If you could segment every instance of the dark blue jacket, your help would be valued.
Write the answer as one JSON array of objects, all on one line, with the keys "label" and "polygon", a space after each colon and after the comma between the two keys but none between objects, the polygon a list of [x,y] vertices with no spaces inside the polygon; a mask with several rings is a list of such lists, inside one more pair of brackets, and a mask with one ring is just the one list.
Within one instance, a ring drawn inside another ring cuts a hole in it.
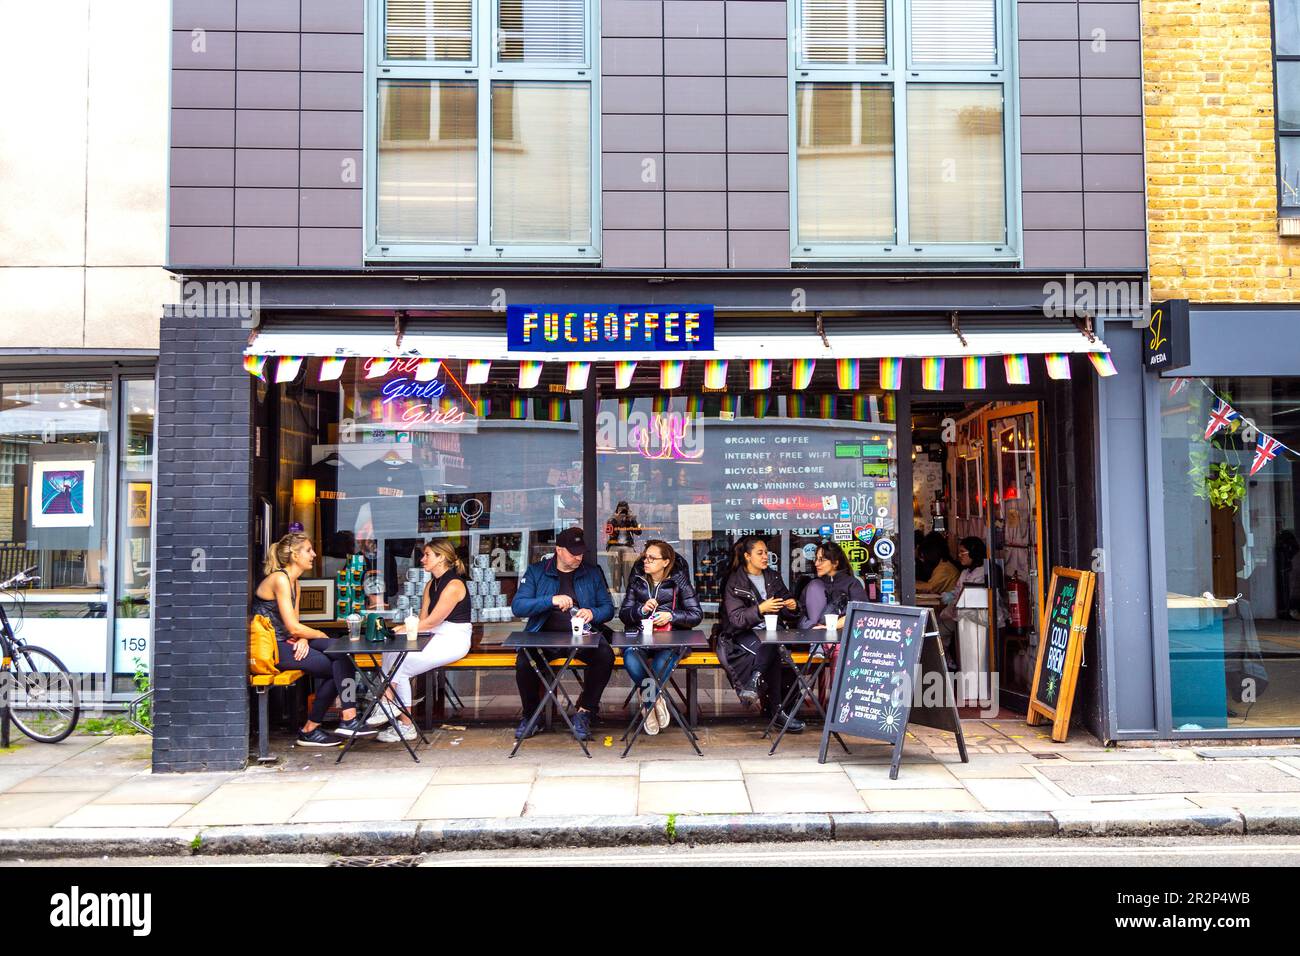
[{"label": "dark blue jacket", "polygon": [[[511,608],[515,617],[528,617],[526,631],[540,631],[554,607],[552,600],[559,590],[559,577],[554,556],[529,566],[512,601]],[[614,617],[615,611],[603,571],[598,566],[584,563],[574,573],[575,607],[590,609],[593,613],[593,628],[603,624]]]}]

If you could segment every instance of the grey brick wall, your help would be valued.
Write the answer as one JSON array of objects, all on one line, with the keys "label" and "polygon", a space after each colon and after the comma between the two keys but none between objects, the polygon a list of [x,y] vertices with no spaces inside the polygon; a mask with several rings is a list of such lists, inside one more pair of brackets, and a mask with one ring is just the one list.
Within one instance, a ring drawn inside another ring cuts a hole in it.
[{"label": "grey brick wall", "polygon": [[786,7],[784,0],[602,0],[602,156],[603,262],[607,267],[668,268],[787,268],[789,264]]},{"label": "grey brick wall", "polygon": [[1018,0],[1024,264],[1027,268],[1145,268],[1146,260],[1139,1],[1131,0],[1100,2],[1052,2],[1048,0]]},{"label": "grey brick wall", "polygon": [[234,319],[200,319],[163,316],[160,333],[156,555],[154,575],[154,722],[153,769],[157,772],[240,769],[248,755],[247,622],[250,586],[251,376],[243,370],[241,353],[249,333]]},{"label": "grey brick wall", "polygon": [[175,267],[359,267],[362,263],[361,179],[363,174],[363,40],[364,0],[173,0],[172,119],[169,264]]}]

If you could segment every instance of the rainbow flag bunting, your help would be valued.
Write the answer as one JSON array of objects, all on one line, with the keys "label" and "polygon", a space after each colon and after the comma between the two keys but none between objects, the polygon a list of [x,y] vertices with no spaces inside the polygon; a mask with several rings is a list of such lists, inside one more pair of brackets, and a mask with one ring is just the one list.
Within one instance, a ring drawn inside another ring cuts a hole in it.
[{"label": "rainbow flag bunting", "polygon": [[373,357],[366,360],[365,366],[366,372],[365,379],[371,379],[381,377],[387,374],[394,364],[394,359]]},{"label": "rainbow flag bunting", "polygon": [[866,422],[872,421],[873,403],[874,396],[864,395],[854,395],[852,401],[851,419],[855,421]]},{"label": "rainbow flag bunting", "polygon": [[328,381],[335,381],[341,378],[346,366],[347,359],[344,357],[327,357],[322,360],[319,371],[319,381],[323,382]]},{"label": "rainbow flag bunting", "polygon": [[767,417],[770,408],[771,398],[768,394],[758,394],[753,397],[753,412],[752,417],[756,419],[762,419]]},{"label": "rainbow flag bunting", "polygon": [[835,415],[835,396],[828,393],[819,397],[819,417],[828,420],[834,419]]},{"label": "rainbow flag bunting", "polygon": [[275,383],[287,383],[295,380],[302,366],[304,359],[300,357],[290,356],[283,356],[278,359],[275,375]]},{"label": "rainbow flag bunting", "polygon": [[491,399],[481,395],[474,403],[475,413],[479,418],[486,418],[490,415],[491,409]]},{"label": "rainbow flag bunting", "polygon": [[896,390],[901,388],[902,358],[879,358],[879,376],[881,387],[887,390]]},{"label": "rainbow flag bunting", "polygon": [[587,385],[591,366],[591,362],[582,362],[576,361],[567,363],[566,378],[566,389],[570,391],[583,391]]},{"label": "rainbow flag bunting", "polygon": [[1063,353],[1049,353],[1044,356],[1049,378],[1056,380],[1071,379],[1071,372],[1068,354]]},{"label": "rainbow flag bunting", "polygon": [[680,388],[684,364],[683,360],[663,360],[660,364],[660,388],[669,391]]},{"label": "rainbow flag bunting", "polygon": [[1030,385],[1030,376],[1028,360],[1026,355],[1020,354],[1004,356],[1004,367],[1007,384],[1015,385]]},{"label": "rainbow flag bunting", "polygon": [[713,389],[725,389],[726,385],[728,365],[728,360],[706,360],[704,364],[704,383],[706,388]]},{"label": "rainbow flag bunting", "polygon": [[963,389],[984,389],[986,385],[986,359],[982,356],[970,356],[962,358]]},{"label": "rainbow flag bunting", "polygon": [[815,359],[795,359],[792,364],[792,386],[794,390],[804,390],[809,385],[815,368]]},{"label": "rainbow flag bunting", "polygon": [[896,422],[897,418],[896,411],[896,397],[890,393],[883,396],[883,422]]},{"label": "rainbow flag bunting", "polygon": [[420,359],[415,370],[415,381],[430,381],[434,380],[438,377],[441,367],[441,362],[437,360],[424,358]]},{"label": "rainbow flag bunting", "polygon": [[721,405],[719,415],[720,420],[733,420],[740,415],[740,396],[733,394],[721,395]]},{"label": "rainbow flag bunting", "polygon": [[652,397],[652,412],[655,414],[665,414],[670,411],[671,405],[671,401],[670,396],[662,395],[656,395]]},{"label": "rainbow flag bunting", "polygon": [[764,390],[769,388],[771,384],[772,366],[772,361],[764,359],[751,359],[749,363],[750,390]]},{"label": "rainbow flag bunting", "polygon": [[922,386],[924,390],[942,391],[944,387],[945,360],[941,357],[929,357],[921,359],[922,371]]},{"label": "rainbow flag bunting", "polygon": [[787,416],[791,418],[800,418],[809,417],[808,412],[808,404],[805,399],[805,396],[797,394],[791,394],[787,399]]},{"label": "rainbow flag bunting", "polygon": [[692,417],[700,415],[703,409],[703,396],[697,393],[688,396],[686,403],[686,414]]},{"label": "rainbow flag bunting", "polygon": [[518,387],[522,389],[532,389],[538,385],[542,369],[542,361],[525,360],[520,362],[519,368]]},{"label": "rainbow flag bunting", "polygon": [[615,385],[616,389],[621,390],[627,389],[630,385],[637,365],[636,361],[618,361],[614,363],[615,369]]},{"label": "rainbow flag bunting", "polygon": [[522,397],[511,397],[509,408],[509,417],[512,419],[526,419],[528,414],[527,399]]},{"label": "rainbow flag bunting", "polygon": [[634,406],[634,399],[629,397],[618,397],[618,414],[620,423],[626,423]]},{"label": "rainbow flag bunting", "polygon": [[547,419],[552,422],[560,422],[568,420],[568,404],[567,400],[560,398],[553,398],[548,402]]},{"label": "rainbow flag bunting", "polygon": [[858,359],[838,359],[836,363],[837,387],[843,391],[856,391],[860,386],[860,364]]},{"label": "rainbow flag bunting", "polygon": [[244,357],[244,367],[247,372],[265,381],[264,371],[267,360],[266,356],[249,355]]},{"label": "rainbow flag bunting", "polygon": [[1117,374],[1117,370],[1109,353],[1097,352],[1088,352],[1088,356],[1098,374],[1103,377],[1109,377]]},{"label": "rainbow flag bunting", "polygon": [[465,381],[465,385],[479,385],[486,384],[488,380],[491,368],[491,360],[470,360],[467,365]]}]

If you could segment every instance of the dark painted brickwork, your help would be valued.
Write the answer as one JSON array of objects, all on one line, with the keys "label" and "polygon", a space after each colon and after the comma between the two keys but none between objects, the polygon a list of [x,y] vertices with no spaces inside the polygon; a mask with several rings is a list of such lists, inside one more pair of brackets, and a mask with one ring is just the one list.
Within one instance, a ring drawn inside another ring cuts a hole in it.
[{"label": "dark painted brickwork", "polygon": [[240,769],[248,754],[247,629],[250,581],[250,389],[253,379],[242,367],[242,351],[249,334],[236,319],[200,319],[163,316],[160,335],[156,557],[154,576],[154,724],[153,767],[156,772]]},{"label": "dark painted brickwork", "polygon": [[364,0],[173,0],[172,115],[169,264],[175,267],[359,267],[362,262],[362,235]]}]

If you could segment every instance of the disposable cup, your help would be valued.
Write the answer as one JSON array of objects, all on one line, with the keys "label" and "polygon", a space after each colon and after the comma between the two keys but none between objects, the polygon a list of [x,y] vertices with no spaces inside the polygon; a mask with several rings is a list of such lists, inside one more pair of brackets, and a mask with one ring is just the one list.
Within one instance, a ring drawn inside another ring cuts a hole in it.
[{"label": "disposable cup", "polygon": [[778,614],[765,614],[764,617],[765,628],[770,633],[776,631],[778,622]]}]

